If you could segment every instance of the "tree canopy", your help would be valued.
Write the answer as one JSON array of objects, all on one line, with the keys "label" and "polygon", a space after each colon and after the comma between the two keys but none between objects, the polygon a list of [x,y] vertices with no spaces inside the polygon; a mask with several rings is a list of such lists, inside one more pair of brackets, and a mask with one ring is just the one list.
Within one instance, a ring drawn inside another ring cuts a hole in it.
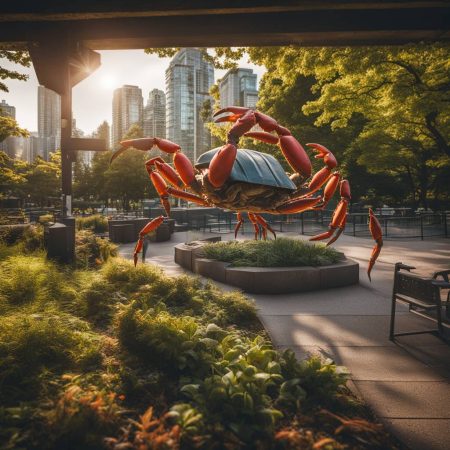
[{"label": "tree canopy", "polygon": [[[209,59],[219,67],[230,67],[232,62],[246,53],[252,63],[265,66],[267,70],[260,83],[258,109],[272,116],[289,129],[302,142],[321,142],[330,148],[338,157],[341,172],[352,181],[354,197],[370,203],[400,202],[406,198],[413,204],[427,207],[431,199],[436,205],[449,202],[450,150],[449,142],[450,128],[450,53],[448,44],[419,44],[403,46],[375,47],[303,48],[299,47],[241,48],[225,52],[215,49]],[[225,128],[209,125],[214,134],[223,138]],[[212,90],[217,102],[218,90],[215,85]]]}]

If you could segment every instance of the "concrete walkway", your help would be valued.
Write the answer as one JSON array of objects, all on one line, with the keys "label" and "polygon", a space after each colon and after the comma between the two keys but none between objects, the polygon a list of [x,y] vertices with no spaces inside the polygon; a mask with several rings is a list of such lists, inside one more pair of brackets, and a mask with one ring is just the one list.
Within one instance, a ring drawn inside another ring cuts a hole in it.
[{"label": "concrete walkway", "polygon": [[[442,450],[450,448],[450,346],[432,335],[427,334],[397,338],[395,344],[388,340],[393,269],[394,262],[400,261],[417,267],[417,273],[427,275],[437,270],[450,268],[450,240],[404,241],[387,241],[372,274],[372,283],[368,282],[365,272],[372,245],[372,240],[342,236],[334,246],[360,263],[360,285],[308,293],[285,295],[252,295],[257,305],[260,318],[278,349],[292,348],[300,357],[309,354],[319,354],[330,358],[349,369],[353,386],[362,398],[368,403],[375,413],[399,439],[413,450]],[[149,254],[147,262],[159,264],[172,276],[185,272],[173,262],[173,247],[176,243],[194,240],[203,236],[212,237],[210,233],[187,232],[174,234],[171,242],[150,245]],[[432,328],[432,323],[408,312],[406,307],[398,306],[397,330],[407,331]],[[132,245],[125,245],[120,247],[122,256],[131,257]],[[232,239],[232,234],[222,235],[223,240]],[[304,238],[297,235],[289,237]],[[227,289],[231,287],[220,285]]]}]

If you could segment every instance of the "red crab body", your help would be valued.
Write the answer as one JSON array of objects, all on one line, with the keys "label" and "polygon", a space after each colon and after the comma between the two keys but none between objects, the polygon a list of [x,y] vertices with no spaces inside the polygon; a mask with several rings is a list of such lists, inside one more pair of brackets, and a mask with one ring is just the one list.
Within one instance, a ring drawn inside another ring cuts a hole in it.
[{"label": "red crab body", "polygon": [[[170,213],[169,195],[205,206],[215,206],[237,212],[238,222],[235,229],[236,234],[243,221],[242,213],[246,212],[255,230],[255,239],[261,234],[265,239],[268,231],[276,234],[260,214],[265,213],[278,215],[299,213],[308,210],[325,208],[339,185],[341,199],[334,212],[328,231],[312,238],[316,240],[330,238],[328,244],[334,242],[344,230],[350,198],[350,187],[347,180],[340,180],[339,172],[332,172],[338,164],[333,154],[321,144],[305,144],[318,153],[314,157],[323,160],[325,166],[311,177],[312,166],[306,151],[285,127],[280,126],[273,118],[251,109],[239,107],[228,107],[215,113],[216,122],[235,122],[228,133],[227,144],[200,155],[194,167],[178,145],[164,139],[154,138],[135,139],[121,142],[123,147],[114,154],[111,162],[130,146],[146,152],[155,146],[167,153],[173,154],[173,168],[160,157],[150,159],[145,165],[168,217]],[[282,153],[293,170],[293,174],[289,177],[274,156],[246,149],[238,149],[238,141],[242,135],[273,144],[278,144]],[[381,227],[371,211],[370,218],[370,230],[376,242],[369,265],[368,274],[370,279],[370,272],[380,252],[382,244]],[[162,223],[163,215],[148,223],[141,232],[135,250],[135,264],[138,254],[142,249],[144,236],[158,227]],[[253,125],[258,125],[265,131],[251,132]],[[315,194],[324,186],[322,195]]]}]

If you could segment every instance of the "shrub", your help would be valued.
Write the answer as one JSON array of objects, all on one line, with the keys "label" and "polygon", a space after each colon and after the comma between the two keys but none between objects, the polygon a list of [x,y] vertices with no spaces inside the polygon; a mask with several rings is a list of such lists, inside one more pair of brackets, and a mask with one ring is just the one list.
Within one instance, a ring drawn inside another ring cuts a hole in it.
[{"label": "shrub", "polygon": [[19,254],[8,258],[0,263],[0,308],[10,307],[34,302],[42,304],[50,302],[70,302],[75,298],[76,294],[74,287],[70,285],[67,278],[57,265],[45,259],[43,255],[24,256]]},{"label": "shrub", "polygon": [[40,314],[32,314],[25,310],[12,315],[7,315],[0,318],[0,384],[2,388],[0,392],[0,401],[7,402],[11,400],[36,398],[39,394],[39,389],[45,377],[49,377],[49,372],[60,373],[65,370],[80,370],[92,366],[98,366],[101,359],[98,339],[90,331],[88,324],[72,317],[47,310]]},{"label": "shrub", "polygon": [[335,250],[322,244],[312,244],[305,241],[293,239],[280,238],[275,240],[259,241],[246,241],[242,242],[232,241],[207,244],[204,248],[204,252],[208,258],[232,263],[232,265],[237,266],[276,267],[307,266],[318,266],[332,264],[338,262],[341,258],[340,254]]},{"label": "shrub", "polygon": [[120,422],[120,417],[123,412],[117,401],[117,395],[113,392],[107,392],[99,389],[92,385],[83,387],[70,383],[54,406],[46,415],[46,426],[49,433],[50,448],[73,450],[83,449],[88,450],[96,450],[103,447],[103,437],[115,431]]},{"label": "shrub", "polygon": [[39,216],[38,221],[40,224],[44,225],[49,224],[55,222],[55,218],[53,214],[47,214]]},{"label": "shrub", "polygon": [[87,229],[92,231],[95,233],[103,233],[108,231],[108,222],[107,218],[99,214],[95,214],[97,215],[93,215],[86,217],[76,217],[76,224],[77,230],[83,230]]},{"label": "shrub", "polygon": [[162,275],[162,271],[158,267],[144,264],[140,264],[135,267],[132,262],[122,259],[114,259],[105,264],[101,273],[105,277],[106,281],[116,286],[120,290],[126,292],[136,292],[141,286],[152,283],[160,279]]},{"label": "shrub", "polygon": [[117,256],[117,246],[109,242],[109,240],[96,237],[92,231],[84,230],[76,233],[75,252],[77,266],[85,268],[99,266],[108,260],[112,256]]},{"label": "shrub", "polygon": [[43,248],[43,227],[38,225],[24,225],[20,224],[16,225],[5,226],[0,228],[0,242],[7,246],[11,246],[17,244],[20,246],[16,251],[33,251]]},{"label": "shrub", "polygon": [[165,311],[157,312],[151,309],[145,312],[135,308],[135,303],[125,306],[118,318],[118,335],[121,345],[131,353],[136,355],[144,362],[164,371],[174,376],[178,376],[183,373],[194,374],[201,374],[211,366],[211,356],[207,349],[207,345],[201,341],[200,328],[193,318],[187,316],[177,317]]}]

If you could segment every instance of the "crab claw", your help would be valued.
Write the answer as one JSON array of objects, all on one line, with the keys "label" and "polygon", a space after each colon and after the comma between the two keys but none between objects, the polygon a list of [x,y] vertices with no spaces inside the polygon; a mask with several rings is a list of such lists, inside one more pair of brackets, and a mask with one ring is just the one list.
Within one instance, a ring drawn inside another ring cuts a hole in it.
[{"label": "crab claw", "polygon": [[329,169],[334,169],[337,165],[337,161],[335,157],[331,151],[330,151],[324,146],[320,144],[314,143],[307,143],[306,145],[309,147],[313,148],[314,150],[318,152],[318,154],[314,158],[319,159],[323,158],[324,162]]},{"label": "crab claw", "polygon": [[383,245],[381,225],[371,209],[369,209],[369,229],[373,238],[377,242],[373,248],[367,271],[368,278],[371,282],[371,272],[374,265],[381,251]]},{"label": "crab claw", "polygon": [[242,107],[231,106],[229,107],[223,108],[217,111],[213,114],[213,117],[216,117],[226,112],[230,112],[232,113],[240,116],[246,113],[249,109],[250,108]]},{"label": "crab claw", "polygon": [[132,148],[143,151],[147,151],[151,150],[155,145],[161,150],[167,153],[176,153],[181,149],[179,145],[165,139],[155,138],[141,138],[137,139],[124,140],[120,142],[122,148],[121,148],[113,154],[110,160],[110,164],[121,154],[128,148]]}]

